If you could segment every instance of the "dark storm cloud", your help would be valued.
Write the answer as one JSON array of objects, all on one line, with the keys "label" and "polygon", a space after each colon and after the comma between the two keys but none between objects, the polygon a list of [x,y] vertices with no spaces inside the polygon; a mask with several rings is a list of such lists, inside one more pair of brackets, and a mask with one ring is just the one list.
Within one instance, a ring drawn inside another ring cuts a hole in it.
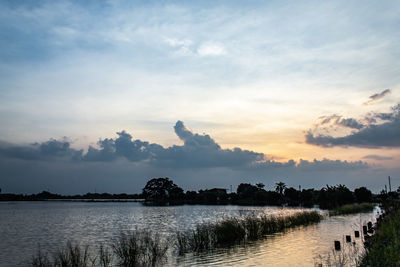
[{"label": "dark storm cloud", "polygon": [[396,120],[394,121],[385,123],[377,125],[371,125],[359,131],[343,137],[335,137],[327,135],[315,135],[310,131],[307,132],[306,137],[306,143],[325,147],[340,146],[346,146],[367,147],[371,148],[378,147],[400,147],[400,120]]},{"label": "dark storm cloud", "polygon": [[29,145],[24,146],[20,146],[9,144],[4,143],[0,144],[0,155],[4,157],[16,158],[26,160],[40,160],[63,159],[80,160],[82,156],[82,150],[77,150],[70,147],[70,143],[66,140],[60,141],[53,139],[49,140],[49,141],[41,143],[36,143]]},{"label": "dark storm cloud", "polygon": [[148,142],[144,142],[140,140],[132,140],[132,136],[128,133],[124,131],[120,132],[117,132],[118,138],[115,139],[109,138],[104,139],[99,141],[98,144],[100,148],[98,149],[90,146],[86,155],[82,158],[87,161],[110,161],[114,160],[118,158],[124,158],[130,161],[135,162],[139,162],[145,160],[149,160],[153,159],[156,155],[156,154],[165,149],[163,147],[157,144],[151,144]]},{"label": "dark storm cloud", "polygon": [[235,167],[247,165],[259,161],[264,160],[264,154],[238,148],[228,149],[223,149],[208,135],[202,135],[194,133],[185,126],[182,121],[178,121],[174,127],[175,132],[180,139],[184,142],[183,146],[175,146],[170,147],[158,154],[157,153],[156,164],[163,166],[167,166],[178,167],[182,166],[189,167]]},{"label": "dark storm cloud", "polygon": [[369,97],[369,100],[364,103],[364,105],[368,105],[373,103],[383,98],[387,95],[391,93],[391,90],[390,89],[386,89],[382,91],[382,92],[374,94]]},{"label": "dark storm cloud", "polygon": [[[113,162],[119,159],[138,164],[143,164],[157,168],[186,169],[211,168],[217,168],[221,167],[236,170],[269,170],[286,168],[300,168],[316,166],[328,166],[328,160],[310,162],[302,160],[297,167],[295,160],[291,160],[284,162],[278,162],[271,160],[266,160],[265,154],[238,148],[228,149],[224,149],[209,136],[210,135],[194,133],[184,125],[183,121],[178,121],[174,127],[175,132],[181,141],[183,141],[183,145],[175,145],[165,148],[160,145],[135,139],[130,134],[125,131],[117,132],[118,138],[106,138],[98,141],[98,148],[90,146],[86,154],[83,154],[82,150],[77,150],[70,147],[70,143],[66,140],[60,141],[53,139],[43,143],[37,143],[26,146],[13,146],[5,143],[0,146],[0,155],[6,158],[14,158],[24,160],[55,160],[60,159],[74,161],[78,161],[82,163],[99,162]],[[352,165],[355,163],[342,162],[343,166]]]},{"label": "dark storm cloud", "polygon": [[[336,137],[326,134],[321,134],[315,133],[318,129],[307,131],[306,136],[305,134],[306,143],[324,147],[343,146],[370,147],[368,148],[387,147],[400,147],[400,104],[399,104],[391,108],[391,113],[371,113],[363,119],[368,123],[357,131],[342,137]],[[345,123],[353,124],[352,120]]]},{"label": "dark storm cloud", "polygon": [[166,148],[156,144],[152,144],[138,140],[132,140],[132,136],[124,131],[117,133],[119,137],[115,139],[106,139],[98,141],[99,149],[90,146],[87,154],[83,158],[88,161],[110,161],[119,158],[124,158],[130,161],[135,162],[144,161],[156,166],[179,168],[212,167],[225,167],[245,165],[259,160],[263,160],[265,154],[239,149],[241,148],[227,149],[223,149],[208,135],[199,135],[186,128],[182,121],[178,121],[174,127],[175,132],[180,139],[185,143],[181,146],[176,145]]},{"label": "dark storm cloud", "polygon": [[363,159],[367,159],[382,160],[391,160],[394,158],[392,157],[383,156],[372,154],[371,155],[367,155],[363,157]]}]

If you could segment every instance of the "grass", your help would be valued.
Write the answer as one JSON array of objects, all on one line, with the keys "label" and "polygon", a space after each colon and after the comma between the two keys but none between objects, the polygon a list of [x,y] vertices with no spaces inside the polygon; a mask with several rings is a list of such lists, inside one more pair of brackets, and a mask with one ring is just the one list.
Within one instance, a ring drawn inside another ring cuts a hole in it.
[{"label": "grass", "polygon": [[161,266],[165,261],[168,248],[168,240],[162,240],[158,234],[153,234],[148,231],[138,231],[137,230],[128,234],[122,233],[109,249],[101,245],[97,255],[90,255],[88,246],[82,247],[77,244],[73,244],[68,241],[66,248],[58,251],[50,256],[39,249],[37,255],[33,257],[31,265],[35,267],[91,267],[96,266],[107,267],[111,266],[132,267]]},{"label": "grass", "polygon": [[262,238],[269,234],[280,232],[286,229],[302,225],[318,222],[323,218],[317,211],[304,211],[296,214],[284,217],[279,217],[263,216],[259,217],[255,216],[249,216],[240,219],[236,218],[227,218],[221,221],[215,223],[199,224],[194,230],[183,233],[178,231],[177,236],[177,249],[179,254],[183,254],[187,252],[197,252],[207,250],[211,250],[217,247],[227,246],[238,243]]},{"label": "grass", "polygon": [[383,266],[387,267],[394,266],[400,266],[400,201],[394,201],[387,207],[383,207],[389,216],[383,220],[375,235],[372,239],[372,244],[362,262],[360,266]]},{"label": "grass", "polygon": [[344,205],[335,209],[329,211],[329,215],[331,216],[344,215],[358,213],[365,212],[369,212],[373,210],[375,206],[374,204],[368,203],[362,203],[360,204],[352,204]]},{"label": "grass", "polygon": [[132,235],[128,235],[122,234],[117,241],[113,245],[113,250],[117,258],[118,266],[128,267],[131,266],[153,266],[158,265],[163,263],[166,258],[166,254],[168,249],[168,241],[162,240],[158,234],[152,234],[148,231],[138,232],[137,230],[136,233]]},{"label": "grass", "polygon": [[49,254],[41,252],[40,247],[36,256],[32,260],[32,266],[37,267],[81,267],[94,266],[95,262],[95,258],[91,258],[89,254],[89,249],[87,245],[83,248],[76,244],[70,243],[72,242],[67,242],[66,248],[60,250],[53,254],[52,259],[54,260],[50,260]]}]

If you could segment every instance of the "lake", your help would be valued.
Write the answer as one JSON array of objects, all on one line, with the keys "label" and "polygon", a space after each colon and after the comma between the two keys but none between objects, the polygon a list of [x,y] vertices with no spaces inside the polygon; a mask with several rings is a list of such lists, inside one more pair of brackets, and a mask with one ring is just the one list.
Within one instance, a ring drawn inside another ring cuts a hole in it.
[{"label": "lake", "polygon": [[[283,215],[288,215],[304,210],[299,208],[263,207],[255,207],[228,205],[145,206],[141,203],[127,202],[77,202],[50,201],[46,202],[0,202],[0,266],[29,266],[32,256],[37,252],[39,245],[43,251],[53,252],[65,246],[67,239],[96,249],[101,244],[109,244],[122,232],[138,229],[148,229],[166,236],[185,230],[192,229],[199,223],[216,221],[231,216],[241,216],[250,214]],[[219,249],[211,253],[189,254],[182,256],[174,256],[171,252],[167,265],[172,266],[312,266],[318,261],[318,255],[323,257],[332,252],[334,240],[340,240],[343,244],[344,235],[351,235],[354,240],[354,230],[360,230],[360,226],[368,221],[375,221],[374,217],[378,211],[377,207],[374,212],[344,216],[328,217],[317,224],[291,229],[287,231],[269,236],[264,239],[226,249]],[[362,245],[360,239],[356,239],[355,247],[361,251]]]}]

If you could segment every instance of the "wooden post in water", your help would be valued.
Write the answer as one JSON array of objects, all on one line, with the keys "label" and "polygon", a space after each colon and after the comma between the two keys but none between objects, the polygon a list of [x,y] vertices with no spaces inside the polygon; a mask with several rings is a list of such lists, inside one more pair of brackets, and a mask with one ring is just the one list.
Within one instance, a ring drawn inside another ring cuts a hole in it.
[{"label": "wooden post in water", "polygon": [[368,222],[367,224],[368,228],[368,230],[372,229],[372,225],[373,227],[372,222]]},{"label": "wooden post in water", "polygon": [[350,235],[346,235],[346,242],[351,242],[351,236]]},{"label": "wooden post in water", "polygon": [[341,246],[340,241],[334,241],[335,250],[338,250],[336,251],[341,250]]},{"label": "wooden post in water", "polygon": [[363,235],[367,235],[367,226],[364,225],[363,228]]}]

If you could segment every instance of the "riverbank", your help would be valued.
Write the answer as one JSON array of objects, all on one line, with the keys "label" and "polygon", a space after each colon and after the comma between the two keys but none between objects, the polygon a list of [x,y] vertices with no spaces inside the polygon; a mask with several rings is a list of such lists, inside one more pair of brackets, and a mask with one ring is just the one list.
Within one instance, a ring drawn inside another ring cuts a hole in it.
[{"label": "riverbank", "polygon": [[400,266],[400,201],[391,201],[383,204],[383,208],[387,215],[383,218],[378,220],[376,232],[369,242],[369,246],[367,253],[364,257],[360,266],[364,267],[371,266],[383,266],[388,267],[393,266]]}]

